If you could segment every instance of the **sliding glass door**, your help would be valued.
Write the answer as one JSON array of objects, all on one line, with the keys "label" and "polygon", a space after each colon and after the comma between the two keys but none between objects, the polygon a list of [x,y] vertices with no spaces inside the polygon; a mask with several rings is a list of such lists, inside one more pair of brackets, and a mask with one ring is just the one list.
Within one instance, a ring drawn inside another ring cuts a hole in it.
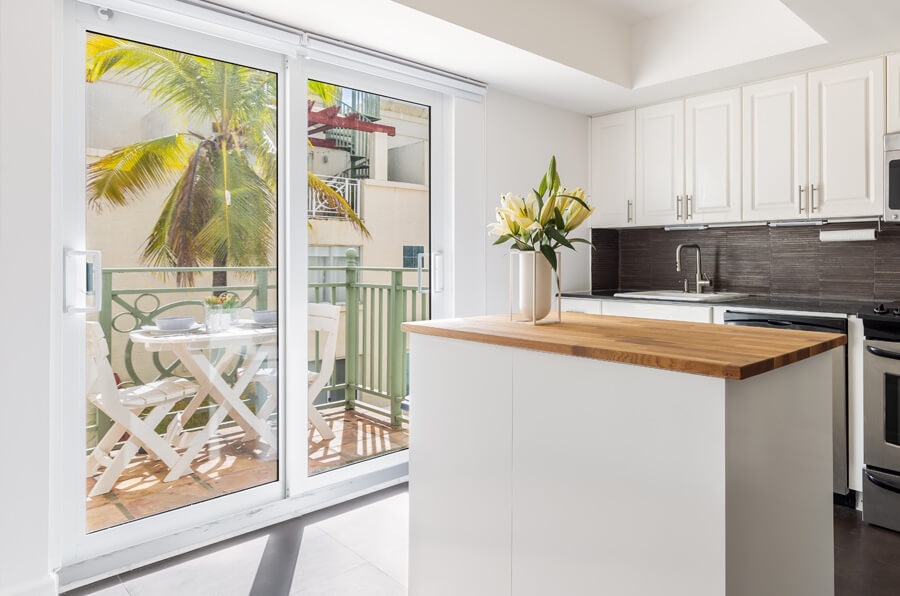
[{"label": "sliding glass door", "polygon": [[431,185],[431,106],[340,84],[341,75],[336,73],[330,79],[309,79],[307,111],[309,160],[309,303],[330,305],[339,321],[335,329],[340,342],[329,344],[327,334],[311,329],[309,343],[309,368],[317,374],[327,371],[331,377],[311,386],[308,471],[311,476],[406,449],[409,444],[408,342],[401,328],[402,323],[431,317]]},{"label": "sliding glass door", "polygon": [[61,319],[61,370],[59,500],[63,567],[139,545],[158,555],[208,540],[211,527],[220,536],[404,479],[416,396],[409,393],[408,341],[402,322],[451,315],[447,252],[453,218],[445,175],[443,95],[320,60],[279,54],[70,0],[66,2],[64,159],[66,181],[59,227],[64,250],[66,311]]},{"label": "sliding glass door", "polygon": [[105,21],[90,6],[74,5],[67,46],[78,55],[67,60],[74,102],[70,113],[84,122],[83,134],[70,135],[66,146],[71,162],[80,150],[81,172],[69,176],[74,182],[66,198],[66,338],[68,353],[83,355],[66,380],[72,416],[66,416],[67,518],[69,542],[99,552],[215,517],[283,497],[279,354],[284,342],[280,327],[282,153],[283,59],[279,56],[118,14]]}]

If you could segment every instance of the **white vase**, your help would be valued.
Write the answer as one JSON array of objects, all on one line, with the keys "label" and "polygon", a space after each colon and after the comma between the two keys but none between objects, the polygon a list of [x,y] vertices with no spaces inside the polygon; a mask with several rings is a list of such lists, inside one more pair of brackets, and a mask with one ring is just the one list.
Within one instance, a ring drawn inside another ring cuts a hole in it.
[{"label": "white vase", "polygon": [[519,256],[519,311],[520,317],[528,321],[538,321],[546,317],[551,310],[552,298],[552,283],[553,275],[550,263],[541,252],[522,252]]}]

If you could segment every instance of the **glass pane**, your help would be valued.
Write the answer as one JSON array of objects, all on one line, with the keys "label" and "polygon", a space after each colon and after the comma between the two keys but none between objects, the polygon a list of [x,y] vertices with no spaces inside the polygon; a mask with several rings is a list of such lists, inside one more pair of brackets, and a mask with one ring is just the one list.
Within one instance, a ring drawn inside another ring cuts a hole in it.
[{"label": "glass pane", "polygon": [[[430,107],[332,84],[310,80],[308,91],[309,184],[308,213],[311,222],[309,254],[310,345],[310,393],[318,415],[310,419],[308,470],[312,475],[406,448],[408,444],[408,412],[412,400],[408,393],[408,342],[400,327],[402,322],[430,318],[429,294],[418,291],[417,254],[429,251],[430,219]],[[330,316],[337,323],[331,328],[325,322]],[[422,283],[429,281],[427,269]]]},{"label": "glass pane", "polygon": [[102,252],[103,280],[99,313],[87,317],[87,528],[90,532],[277,480],[277,156],[277,77],[274,73],[108,36],[89,33],[87,41],[86,143],[87,189],[86,245]]},{"label": "glass pane", "polygon": [[885,417],[885,442],[895,445],[900,446],[900,377],[890,374],[885,374],[885,389],[884,393]]}]

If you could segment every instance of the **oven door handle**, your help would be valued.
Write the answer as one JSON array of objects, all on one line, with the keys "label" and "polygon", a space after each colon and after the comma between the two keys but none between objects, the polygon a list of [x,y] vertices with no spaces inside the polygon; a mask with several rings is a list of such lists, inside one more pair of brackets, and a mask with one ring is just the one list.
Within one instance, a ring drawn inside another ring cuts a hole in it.
[{"label": "oven door handle", "polygon": [[882,479],[875,476],[868,471],[864,469],[864,474],[869,481],[876,486],[885,490],[892,491],[890,492],[900,493],[900,487],[896,486],[888,481]]},{"label": "oven door handle", "polygon": [[891,359],[900,360],[900,353],[893,352],[876,347],[871,345],[866,347],[867,351],[868,351],[874,355]]}]

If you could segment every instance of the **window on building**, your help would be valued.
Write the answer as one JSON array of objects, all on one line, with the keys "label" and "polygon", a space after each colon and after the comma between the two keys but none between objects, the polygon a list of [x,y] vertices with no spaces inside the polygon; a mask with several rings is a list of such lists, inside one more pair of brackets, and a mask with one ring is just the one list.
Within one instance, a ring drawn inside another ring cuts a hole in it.
[{"label": "window on building", "polygon": [[403,268],[418,268],[418,255],[424,252],[424,246],[416,246],[404,245],[402,249],[403,251]]},{"label": "window on building", "polygon": [[331,269],[335,267],[346,267],[348,250],[355,250],[357,255],[361,255],[361,246],[323,245],[310,245],[308,254],[309,279],[308,302],[346,303],[346,272],[342,269]]}]

